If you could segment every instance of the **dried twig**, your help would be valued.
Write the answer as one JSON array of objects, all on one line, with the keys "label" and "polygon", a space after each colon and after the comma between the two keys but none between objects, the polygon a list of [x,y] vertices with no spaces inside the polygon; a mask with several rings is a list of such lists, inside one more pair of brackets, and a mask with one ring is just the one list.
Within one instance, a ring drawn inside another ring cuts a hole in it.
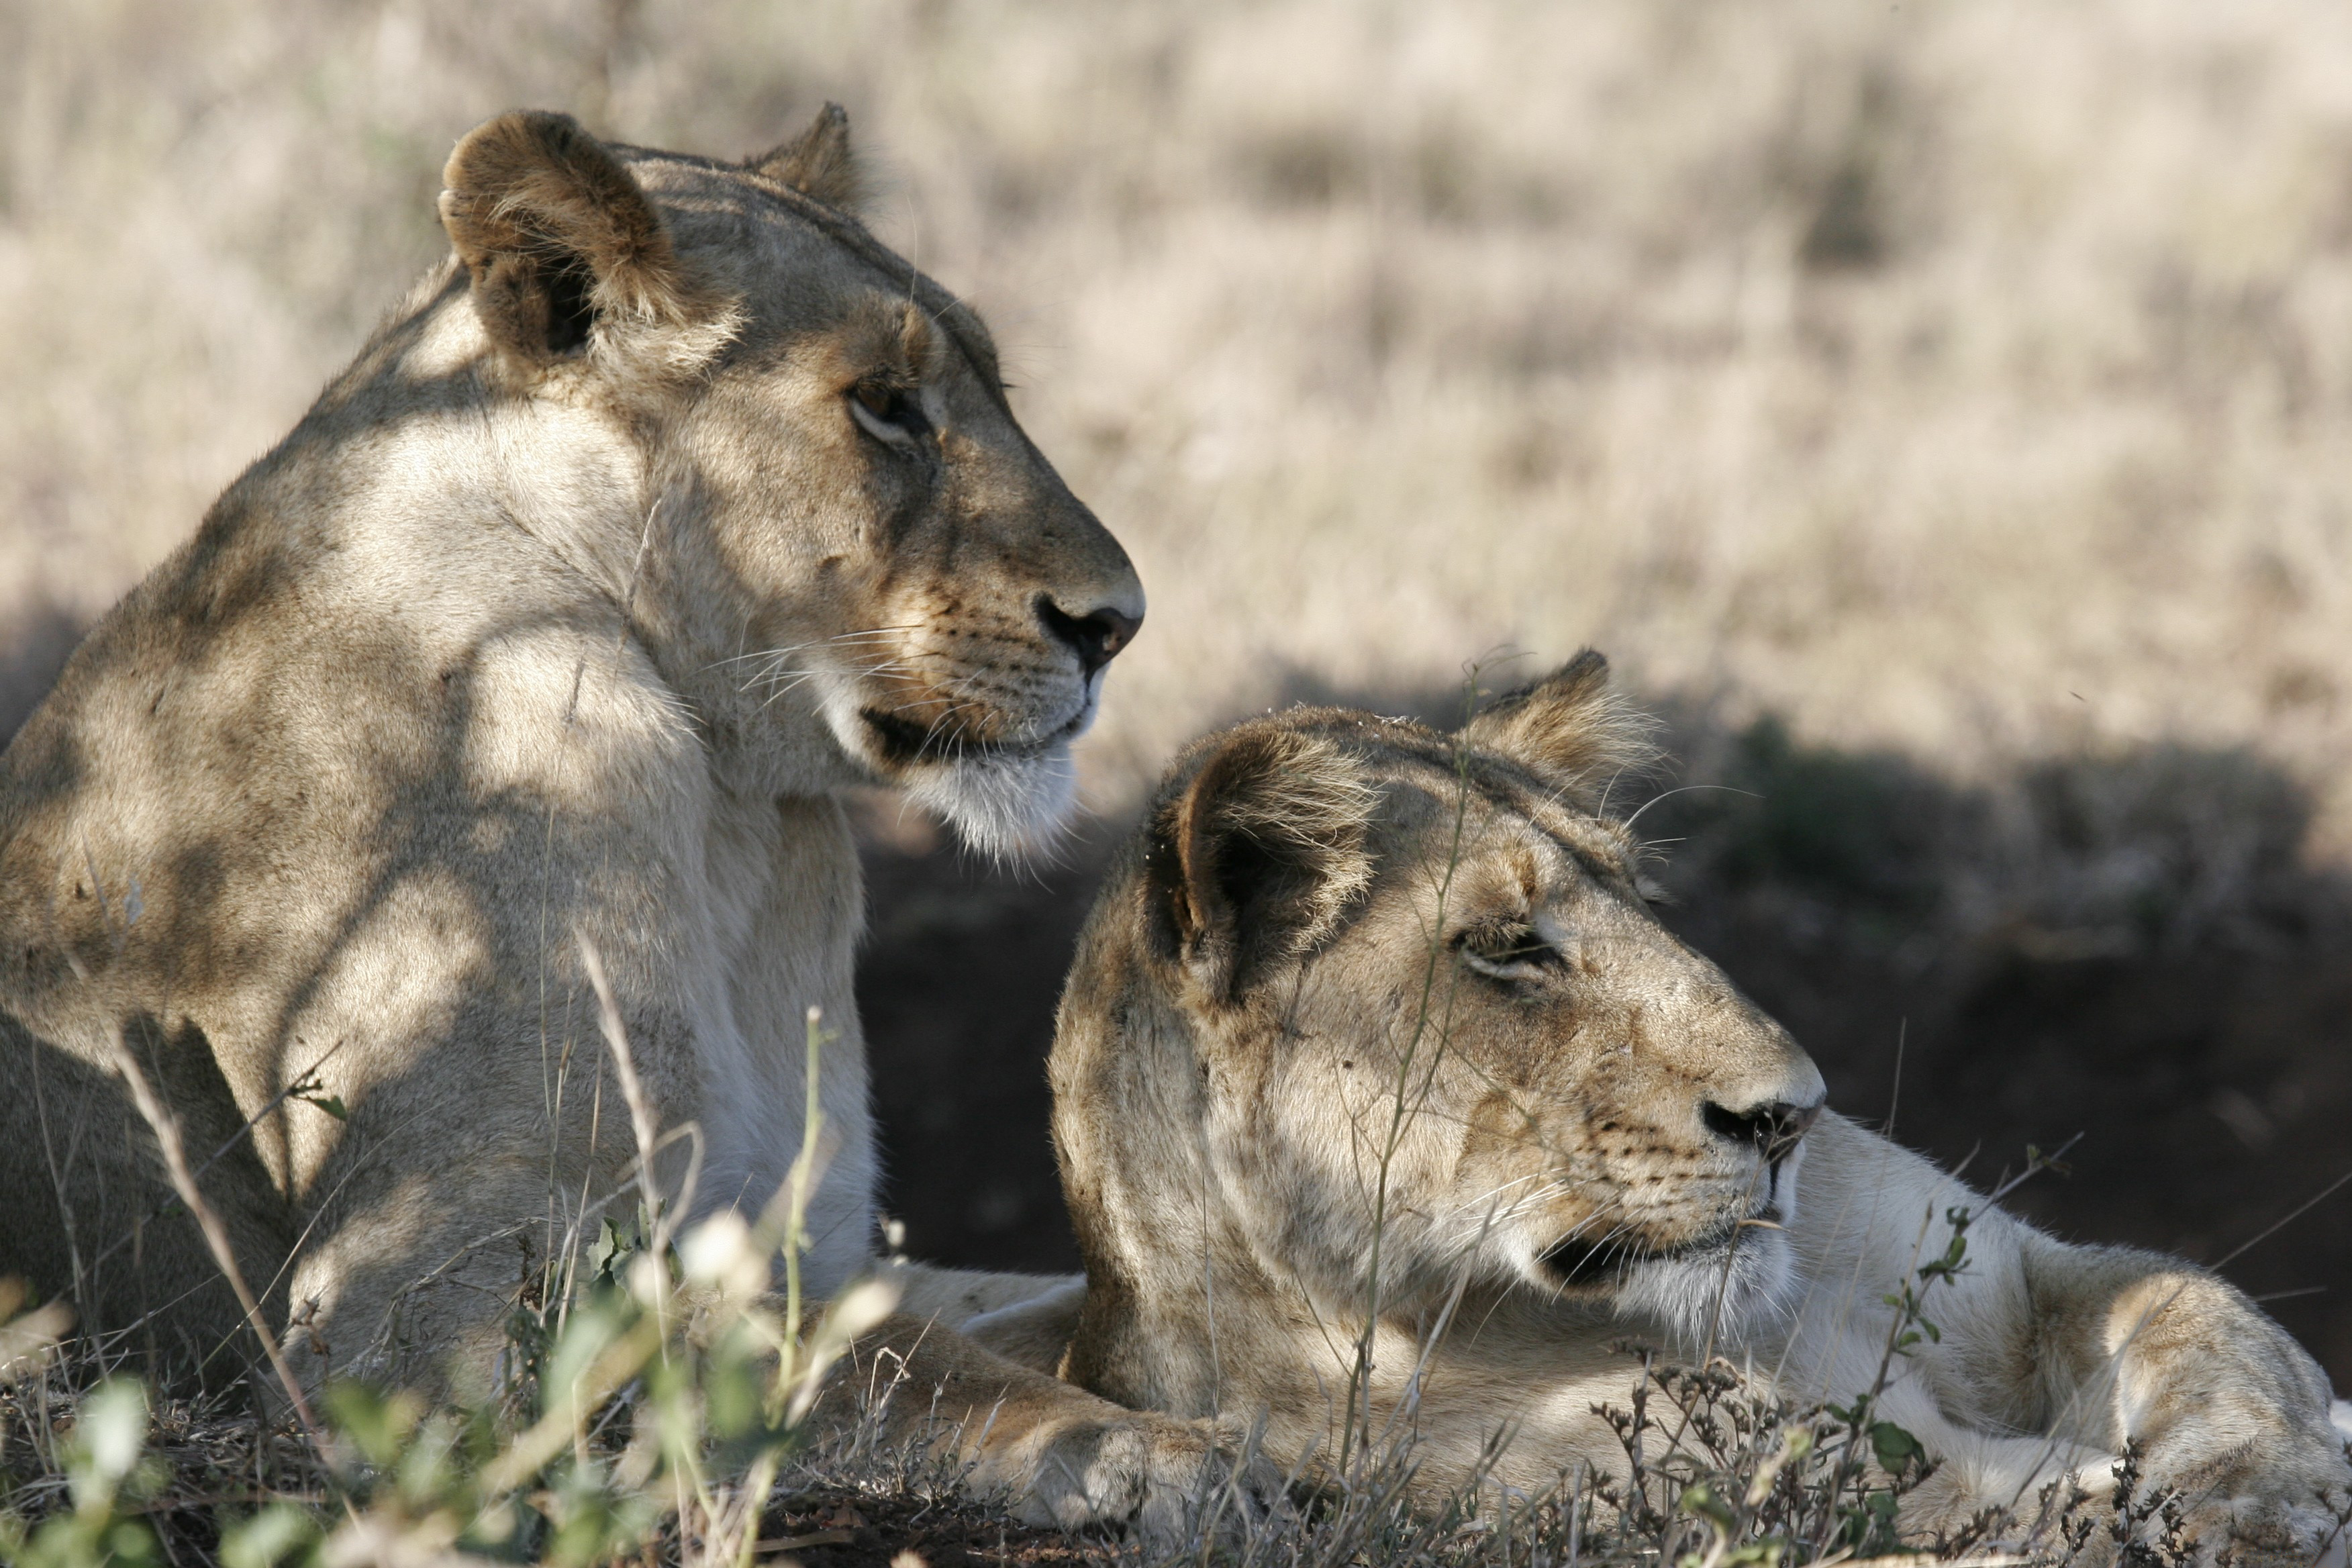
[{"label": "dried twig", "polygon": [[236,1261],[225,1225],[204,1197],[188,1165],[178,1121],[155,1094],[133,1052],[118,1037],[114,1052],[117,1068],[124,1078],[137,1109],[157,1138],[172,1184],[197,1222],[218,1268],[234,1290],[252,1331],[256,1334],[305,1432],[319,1454],[329,1452],[325,1437],[277,1340],[270,1331]]}]

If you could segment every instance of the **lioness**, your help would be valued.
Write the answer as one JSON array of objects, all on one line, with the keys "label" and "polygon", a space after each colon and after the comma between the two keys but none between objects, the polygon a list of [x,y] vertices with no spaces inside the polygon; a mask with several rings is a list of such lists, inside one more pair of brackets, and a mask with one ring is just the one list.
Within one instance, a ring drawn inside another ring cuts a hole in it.
[{"label": "lioness", "polygon": [[[1337,1454],[1368,1322],[1371,1430],[1385,1428],[1410,1394],[1420,1485],[1443,1492],[1478,1473],[1490,1437],[1508,1435],[1493,1479],[1532,1491],[1580,1462],[1622,1468],[1623,1450],[1594,1405],[1626,1401],[1628,1334],[1745,1362],[1782,1394],[1850,1400],[1892,1364],[1877,1414],[1916,1435],[1941,1467],[1904,1500],[1903,1524],[1931,1532],[2074,1471],[2096,1485],[2128,1439],[2145,1445],[2145,1474],[2184,1489],[2199,1537],[2307,1561],[2339,1534],[2352,1484],[2324,1374],[2287,1335],[2224,1281],[2174,1258],[2060,1243],[1993,1209],[1934,1166],[1824,1109],[1822,1078],[1790,1036],[1654,920],[1639,888],[1633,835],[1601,812],[1610,783],[1642,752],[1640,722],[1608,692],[1604,661],[1588,652],[1548,679],[1491,705],[1454,735],[1355,711],[1300,708],[1199,741],[1172,765],[1083,933],[1051,1058],[1056,1145],[1088,1276],[1064,1373],[1125,1405],[1265,1422],[1277,1460]],[[1922,1302],[1941,1333],[1894,1356],[1888,1298],[1948,1246],[1953,1210],[1970,1209],[1964,1268]],[[1066,1302],[1014,1309],[976,1331],[1039,1354]]]},{"label": "lioness", "polygon": [[[985,847],[1017,842],[1064,813],[1076,738],[1146,605],[1128,558],[1014,423],[988,332],[971,310],[876,241],[845,208],[855,176],[844,117],[831,106],[803,135],[743,165],[600,142],[560,114],[505,114],[464,137],[447,163],[439,210],[453,247],[288,437],[226,490],[195,535],[102,620],[0,762],[0,1269],[72,1298],[83,1325],[189,1370],[251,1360],[236,1302],[170,1193],[120,1070],[127,1050],[158,1088],[299,1379],[487,1370],[519,1281],[628,1180],[635,1148],[583,984],[583,941],[601,952],[656,1121],[692,1131],[661,1180],[698,1214],[768,1203],[803,1141],[804,1013],[823,1009],[822,1111],[838,1138],[810,1214],[809,1279],[826,1294],[874,1258],[877,1160],[851,980],[862,883],[839,793],[859,784],[901,787]],[[922,1394],[946,1380],[945,1415],[993,1411],[978,1479],[1024,1489],[1033,1514],[1113,1520],[1181,1501],[1210,1447],[1206,1429],[1129,1413],[990,1357],[946,1329],[1039,1288],[1037,1280],[911,1271],[898,1342]]]}]

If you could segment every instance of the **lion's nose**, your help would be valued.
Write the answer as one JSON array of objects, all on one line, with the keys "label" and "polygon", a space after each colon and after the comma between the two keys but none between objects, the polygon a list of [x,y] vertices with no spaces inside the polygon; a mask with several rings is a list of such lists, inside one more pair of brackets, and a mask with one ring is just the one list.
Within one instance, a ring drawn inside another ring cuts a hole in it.
[{"label": "lion's nose", "polygon": [[1071,647],[1077,655],[1085,676],[1091,677],[1130,642],[1142,623],[1141,614],[1130,615],[1111,605],[1095,605],[1075,614],[1055,604],[1051,598],[1041,595],[1036,606],[1039,619],[1050,635]]},{"label": "lion's nose", "polygon": [[1824,1102],[1817,1100],[1804,1105],[1780,1100],[1739,1111],[1711,1101],[1702,1105],[1702,1118],[1710,1131],[1732,1142],[1754,1146],[1769,1161],[1777,1161],[1790,1152],[1820,1115]]}]

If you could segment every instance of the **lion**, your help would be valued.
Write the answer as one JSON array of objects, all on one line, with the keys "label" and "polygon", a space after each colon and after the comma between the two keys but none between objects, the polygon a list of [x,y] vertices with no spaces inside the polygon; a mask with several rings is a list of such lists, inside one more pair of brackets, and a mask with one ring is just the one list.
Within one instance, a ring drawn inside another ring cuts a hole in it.
[{"label": "lion", "polygon": [[[1643,721],[1608,689],[1605,661],[1588,651],[1548,679],[1488,705],[1455,733],[1337,708],[1300,708],[1210,734],[1175,761],[1106,883],[1077,948],[1050,1058],[1056,1149],[1087,1276],[1085,1290],[1005,1310],[973,1331],[1131,1407],[1258,1423],[1276,1462],[1327,1475],[1349,1442],[1410,1429],[1416,1486],[1433,1499],[1475,1484],[1539,1493],[1573,1470],[1623,1474],[1626,1454],[1599,1405],[1629,1403],[1624,1340],[1645,1340],[1691,1365],[1727,1357],[1765,1394],[1846,1404],[1878,1386],[1872,1415],[1913,1434],[1937,1467],[1902,1500],[1901,1528],[1916,1538],[1957,1531],[1984,1506],[2036,1507],[2039,1488],[2077,1475],[2095,1493],[2131,1443],[2148,1483],[2179,1486],[2201,1545],[2305,1562],[2342,1534],[2352,1483],[2323,1371],[2244,1296],[2209,1271],[2149,1252],[2061,1243],[2001,1212],[1927,1162],[1825,1108],[1823,1078],[1790,1035],[1657,921],[1643,891],[1640,844],[1602,808],[1612,781],[1644,759]],[[1963,1227],[1962,1260],[1948,1280],[1920,1267],[1942,1258]],[[1901,1310],[1906,1287],[1937,1339]]]},{"label": "lion", "polygon": [[[130,1080],[152,1082],[294,1380],[484,1376],[521,1279],[627,1191],[636,1153],[584,975],[600,956],[653,1123],[677,1131],[657,1181],[691,1220],[769,1203],[803,1143],[807,1018],[828,1031],[816,1093],[830,1143],[808,1217],[807,1284],[824,1297],[876,1266],[877,1154],[851,978],[863,897],[844,792],[880,784],[921,801],[988,851],[1035,840],[1068,808],[1071,751],[1147,607],[1130,561],[1015,423],[988,331],[971,310],[877,242],[850,211],[856,174],[843,113],[831,105],[801,137],[740,164],[597,141],[565,115],[506,113],[457,143],[438,205],[452,247],[282,441],[227,488],[192,538],[103,617],[0,760],[1,1270],[71,1300],[84,1331],[176,1375],[226,1375],[258,1360],[234,1292],[173,1195]],[[966,1440],[977,1484],[1011,1489],[1032,1516],[1068,1523],[1163,1517],[1192,1491],[1215,1439],[1206,1426],[1131,1412],[993,1357],[950,1331],[1053,1282],[905,1268],[903,1316],[879,1334],[949,1417],[981,1411]]]}]

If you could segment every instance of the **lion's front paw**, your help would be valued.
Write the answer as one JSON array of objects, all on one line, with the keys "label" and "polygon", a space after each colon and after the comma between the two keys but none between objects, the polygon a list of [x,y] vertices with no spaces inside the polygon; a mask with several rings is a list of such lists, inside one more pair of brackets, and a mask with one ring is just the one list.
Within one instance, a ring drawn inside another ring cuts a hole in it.
[{"label": "lion's front paw", "polygon": [[2194,1542],[2200,1561],[2230,1563],[2234,1568],[2344,1568],[2352,1561],[2352,1494],[2340,1479],[2331,1488],[2297,1489],[2301,1495],[2266,1489],[2263,1493],[2213,1500],[2189,1511],[2185,1533]]},{"label": "lion's front paw", "polygon": [[2329,1428],[2297,1434],[2279,1450],[2245,1458],[2217,1480],[2176,1482],[2187,1510],[2183,1534],[2194,1542],[2200,1561],[2231,1563],[2234,1568],[2344,1567],[2352,1563],[2352,1468],[2341,1439]]},{"label": "lion's front paw", "polygon": [[1063,1422],[982,1468],[972,1479],[983,1488],[992,1482],[1013,1495],[1014,1511],[1024,1522],[1066,1529],[1111,1526],[1130,1530],[1156,1545],[1182,1545],[1202,1537],[1232,1540],[1270,1512],[1288,1506],[1281,1476],[1269,1463],[1208,1422],[1182,1421],[1150,1412],[1126,1412]]}]

